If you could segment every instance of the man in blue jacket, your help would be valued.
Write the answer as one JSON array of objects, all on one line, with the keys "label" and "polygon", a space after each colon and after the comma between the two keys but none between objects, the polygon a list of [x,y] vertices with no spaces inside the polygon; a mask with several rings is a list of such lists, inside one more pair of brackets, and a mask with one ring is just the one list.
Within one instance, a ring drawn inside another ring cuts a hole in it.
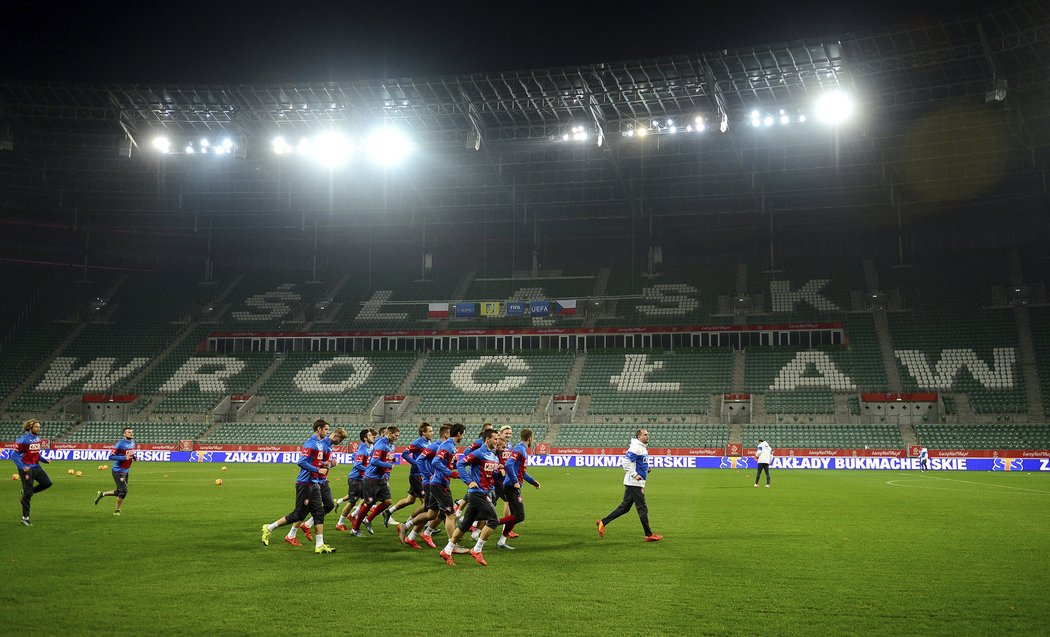
[{"label": "man in blue jacket", "polygon": [[366,520],[367,528],[372,533],[371,521],[389,507],[392,502],[392,498],[389,486],[390,473],[394,464],[396,452],[395,443],[399,437],[400,429],[396,426],[387,426],[386,435],[377,439],[373,447],[372,454],[364,476],[364,503],[354,521],[352,527],[355,535],[361,533],[359,529],[362,522]]},{"label": "man in blue jacket", "polygon": [[505,526],[497,544],[498,548],[511,550],[515,548],[506,543],[516,525],[524,521],[525,513],[521,489],[526,482],[534,486],[537,490],[541,488],[540,483],[527,473],[526,469],[529,451],[533,444],[533,430],[525,428],[521,432],[520,437],[521,441],[512,450],[505,463],[506,475],[503,480],[504,488],[504,498],[509,508],[509,514],[498,520]]},{"label": "man in blue jacket", "polygon": [[[388,526],[392,523],[398,523],[391,517],[395,512],[414,503],[418,500],[423,503],[425,496],[425,486],[420,461],[433,436],[432,426],[426,422],[421,422],[418,428],[418,437],[410,443],[408,447],[400,456],[409,465],[409,473],[408,477],[409,485],[407,495],[392,506],[383,511],[384,525]],[[413,513],[413,517],[422,511],[418,510]]]},{"label": "man in blue jacket", "polygon": [[608,524],[615,519],[626,513],[635,505],[645,536],[645,541],[654,542],[662,540],[662,536],[653,533],[649,525],[648,516],[648,510],[644,494],[644,489],[649,469],[648,462],[648,449],[649,433],[645,428],[638,430],[627,451],[621,461],[621,465],[625,471],[624,483],[625,491],[621,504],[613,511],[604,518],[596,522],[599,535],[603,539]]}]

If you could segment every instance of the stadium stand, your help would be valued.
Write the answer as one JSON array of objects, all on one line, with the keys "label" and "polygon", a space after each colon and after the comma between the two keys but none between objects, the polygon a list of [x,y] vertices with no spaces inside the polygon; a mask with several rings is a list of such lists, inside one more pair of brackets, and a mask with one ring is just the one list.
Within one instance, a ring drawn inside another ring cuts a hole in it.
[{"label": "stadium stand", "polygon": [[[724,448],[728,442],[728,429],[722,425],[664,424],[644,425],[650,434],[650,448]],[[575,424],[562,426],[553,444],[558,447],[626,447],[637,431],[639,425],[603,424]]]},{"label": "stadium stand", "polygon": [[669,266],[662,275],[651,277],[636,275],[622,268],[614,269],[608,281],[606,295],[617,300],[614,309],[600,319],[600,324],[653,325],[720,325],[732,323],[733,316],[717,316],[719,294],[733,294],[737,265],[712,265]]},{"label": "stadium stand", "polygon": [[745,425],[742,430],[743,439],[745,446],[754,446],[759,438],[767,440],[774,448],[832,448],[855,449],[901,449],[905,445],[897,425],[869,424],[860,425],[854,424],[777,424],[757,424]]},{"label": "stadium stand", "polygon": [[[338,327],[357,329],[393,329],[433,327],[434,320],[427,318],[428,302],[452,302],[457,284],[463,279],[463,273],[431,272],[426,280],[420,280],[418,271],[404,272],[385,269],[371,273],[355,273],[342,288],[335,300],[341,305],[334,321]],[[367,305],[378,294],[383,304],[379,306]]]},{"label": "stadium stand", "polygon": [[1050,307],[1031,307],[1030,311],[1031,323],[1031,333],[1040,390],[1046,415],[1050,415]]},{"label": "stadium stand", "polygon": [[167,423],[145,422],[85,422],[73,432],[60,438],[63,443],[114,442],[121,438],[123,428],[131,426],[134,430],[135,442],[147,444],[173,444],[185,440],[195,440],[211,425],[192,422]]},{"label": "stadium stand", "polygon": [[931,449],[1000,449],[1004,450],[1023,449],[1050,449],[1050,426],[1043,424],[987,424],[971,425],[949,424],[923,424],[914,426],[919,443]]},{"label": "stadium stand", "polygon": [[[266,399],[257,412],[261,414],[358,414],[366,411],[378,396],[396,393],[400,383],[416,360],[414,354],[394,353],[372,353],[366,356],[333,356],[310,352],[294,352],[289,354],[276,371],[258,391]],[[309,373],[311,369],[320,369],[324,371],[315,377]]]},{"label": "stadium stand", "polygon": [[409,394],[421,396],[419,412],[433,419],[435,415],[454,414],[492,415],[496,414],[523,415],[534,413],[538,407],[540,396],[558,393],[563,386],[573,359],[572,354],[547,352],[508,354],[487,354],[480,352],[435,352],[430,354]]},{"label": "stadium stand", "polygon": [[723,393],[730,386],[732,375],[732,351],[724,348],[683,349],[672,352],[617,351],[601,350],[589,353],[578,385],[578,393],[592,396],[588,413],[597,415],[620,414],[708,414],[711,395]]}]

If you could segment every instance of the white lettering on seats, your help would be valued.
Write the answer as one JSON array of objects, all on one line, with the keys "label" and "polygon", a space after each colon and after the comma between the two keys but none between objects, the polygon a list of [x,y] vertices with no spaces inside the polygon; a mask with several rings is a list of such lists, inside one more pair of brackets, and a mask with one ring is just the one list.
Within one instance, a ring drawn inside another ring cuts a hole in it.
[{"label": "white lettering on seats", "polygon": [[242,372],[246,366],[245,361],[230,357],[191,357],[182,366],[160,389],[159,393],[174,393],[178,392],[188,385],[195,384],[202,393],[225,393],[227,389],[226,380]]},{"label": "white lettering on seats", "polygon": [[896,350],[895,354],[912,377],[916,380],[919,387],[932,389],[947,390],[952,389],[961,370],[965,367],[975,380],[988,389],[1009,389],[1015,387],[1014,370],[1016,362],[1016,348],[993,348],[991,367],[977,356],[974,350],[970,348],[960,349],[942,349],[940,358],[932,369],[927,354],[917,350]]},{"label": "white lettering on seats", "polygon": [[824,296],[820,290],[831,280],[825,279],[814,279],[807,282],[796,291],[791,290],[791,282],[780,280],[770,282],[770,288],[772,307],[772,312],[793,312],[796,304],[801,301],[805,301],[818,310],[827,311],[836,311],[840,310],[839,306]]},{"label": "white lettering on seats", "polygon": [[124,366],[114,369],[115,357],[100,357],[79,368],[73,369],[77,358],[67,357],[56,357],[35,390],[49,392],[62,391],[74,383],[87,379],[80,389],[87,392],[98,391],[105,391],[110,389],[147,363],[149,359],[145,357],[136,357]]},{"label": "white lettering on seats", "polygon": [[657,360],[650,363],[648,354],[626,354],[624,366],[620,374],[611,376],[609,382],[621,392],[675,392],[681,390],[681,382],[647,382],[646,377],[651,373],[664,368],[664,361]]},{"label": "white lettering on seats", "polygon": [[[795,357],[781,369],[777,377],[768,389],[775,390],[793,390],[799,388],[830,388],[834,390],[855,390],[856,387],[852,380],[841,371],[825,352],[815,351],[803,351],[797,353]],[[811,364],[818,373],[818,376],[805,376],[806,372]]]},{"label": "white lettering on seats", "polygon": [[489,366],[502,366],[509,372],[527,372],[531,369],[524,360],[517,356],[500,355],[479,358],[468,360],[458,365],[452,370],[450,378],[453,385],[465,393],[498,393],[510,391],[520,387],[528,381],[528,377],[524,375],[508,375],[496,382],[490,383],[480,383],[475,378],[476,373],[483,368]]},{"label": "white lettering on seats", "polygon": [[[368,380],[374,369],[373,365],[366,359],[358,357],[339,357],[316,363],[298,372],[293,379],[295,386],[305,393],[324,394],[335,394],[359,387]],[[322,380],[322,376],[332,369],[351,367],[351,373],[347,377],[340,380],[332,381]]]}]

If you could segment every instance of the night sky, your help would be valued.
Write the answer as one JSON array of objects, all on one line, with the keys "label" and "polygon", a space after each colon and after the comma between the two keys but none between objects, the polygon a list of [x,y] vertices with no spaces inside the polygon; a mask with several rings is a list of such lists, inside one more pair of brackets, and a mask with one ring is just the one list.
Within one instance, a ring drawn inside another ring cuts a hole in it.
[{"label": "night sky", "polygon": [[407,3],[349,0],[342,2],[164,2],[8,0],[0,9],[0,79],[29,79],[86,82],[178,83],[300,82],[410,77],[541,68],[698,52],[852,33],[908,24],[927,16],[952,16],[989,4],[977,0],[943,1],[866,0],[808,2],[788,1],[597,4],[492,1],[485,3]]}]

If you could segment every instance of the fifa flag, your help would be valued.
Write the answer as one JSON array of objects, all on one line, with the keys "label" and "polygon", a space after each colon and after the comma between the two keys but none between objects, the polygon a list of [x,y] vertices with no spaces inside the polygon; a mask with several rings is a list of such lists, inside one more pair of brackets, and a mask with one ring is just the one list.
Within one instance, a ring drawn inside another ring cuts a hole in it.
[{"label": "fifa flag", "polygon": [[481,316],[486,317],[497,317],[501,314],[502,302],[481,302]]},{"label": "fifa flag", "polygon": [[506,304],[506,316],[523,316],[525,313],[525,302],[521,301],[508,301]]},{"label": "fifa flag", "polygon": [[474,318],[477,314],[477,304],[470,302],[462,302],[454,304],[456,318]]},{"label": "fifa flag", "polygon": [[449,316],[449,304],[447,303],[429,303],[428,308],[428,318],[435,319],[447,319]]},{"label": "fifa flag", "polygon": [[556,300],[555,305],[557,314],[562,315],[576,315],[577,300],[573,299],[571,300]]},{"label": "fifa flag", "polygon": [[530,315],[534,317],[545,317],[550,316],[551,310],[551,306],[549,302],[545,301],[533,301],[529,303],[530,311]]}]

